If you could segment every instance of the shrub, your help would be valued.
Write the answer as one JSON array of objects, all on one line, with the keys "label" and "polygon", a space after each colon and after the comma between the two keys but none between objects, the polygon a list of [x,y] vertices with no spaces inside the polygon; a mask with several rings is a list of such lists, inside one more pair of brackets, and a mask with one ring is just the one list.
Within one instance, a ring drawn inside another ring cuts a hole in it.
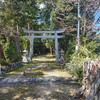
[{"label": "shrub", "polygon": [[82,73],[83,63],[85,59],[85,58],[81,56],[82,57],[78,56],[75,56],[75,52],[72,56],[72,60],[70,62],[67,66],[68,66],[68,70],[70,71],[73,76],[75,76],[76,79],[80,81],[81,81],[83,77]]},{"label": "shrub", "polygon": [[0,59],[0,65],[3,66],[1,65],[6,66],[11,64],[7,62],[3,59]]},{"label": "shrub", "polygon": [[11,38],[12,39],[7,39],[7,41],[3,47],[6,60],[9,62],[14,62],[18,60],[18,57],[15,44],[14,40]]},{"label": "shrub", "polygon": [[86,44],[85,42],[84,46],[80,46],[80,53],[79,57],[76,50],[70,57],[71,60],[70,60],[69,64],[67,64],[69,70],[73,75],[74,76],[80,81],[82,80],[83,76],[83,65],[84,61],[88,60],[85,58],[96,59],[100,57],[100,56],[97,51],[99,48],[100,50],[99,44],[100,45],[100,44],[97,43],[96,41],[93,41]]}]

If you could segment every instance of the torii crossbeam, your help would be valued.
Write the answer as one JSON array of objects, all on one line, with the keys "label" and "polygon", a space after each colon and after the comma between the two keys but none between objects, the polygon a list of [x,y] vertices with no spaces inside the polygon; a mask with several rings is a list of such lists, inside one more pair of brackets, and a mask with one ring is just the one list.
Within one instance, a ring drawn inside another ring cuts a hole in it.
[{"label": "torii crossbeam", "polygon": [[[29,33],[30,35],[27,36],[27,35],[23,37],[31,39],[30,40],[30,54],[29,52],[30,57],[30,61],[32,61],[33,51],[33,46],[34,38],[50,38],[55,39],[55,51],[56,61],[58,62],[59,55],[58,50],[58,40],[59,38],[63,38],[66,36],[62,35],[57,35],[60,33],[64,33],[64,30],[50,30],[46,31],[48,30],[44,31],[37,31],[31,30],[23,29],[25,33]],[[48,33],[54,33],[54,35],[45,35]],[[36,33],[41,33],[42,35],[38,36],[40,35],[36,35]]]}]

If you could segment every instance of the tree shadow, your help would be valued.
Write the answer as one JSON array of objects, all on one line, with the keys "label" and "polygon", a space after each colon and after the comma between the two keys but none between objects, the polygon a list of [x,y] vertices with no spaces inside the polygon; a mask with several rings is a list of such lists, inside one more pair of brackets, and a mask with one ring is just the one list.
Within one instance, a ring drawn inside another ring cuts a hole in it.
[{"label": "tree shadow", "polygon": [[10,85],[6,85],[0,86],[0,100],[7,100],[5,99],[10,100],[73,100],[72,98],[74,94],[75,90],[76,92],[78,88],[79,90],[80,85],[79,87],[79,84],[76,84],[76,85],[69,82],[69,84],[65,83],[67,84],[31,84],[33,83],[29,84],[20,84]]}]

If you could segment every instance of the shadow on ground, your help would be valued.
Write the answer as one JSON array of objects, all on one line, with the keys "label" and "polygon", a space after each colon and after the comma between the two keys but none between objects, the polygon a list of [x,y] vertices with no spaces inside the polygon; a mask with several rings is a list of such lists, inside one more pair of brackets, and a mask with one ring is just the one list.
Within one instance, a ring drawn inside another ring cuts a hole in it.
[{"label": "shadow on ground", "polygon": [[72,100],[72,97],[76,91],[79,87],[78,85],[71,85],[65,84],[67,85],[61,84],[57,85],[53,84],[45,85],[47,84],[43,85],[29,84],[22,84],[18,85],[18,84],[16,85],[8,85],[8,86],[6,85],[0,86],[0,100]]},{"label": "shadow on ground", "polygon": [[[73,100],[72,98],[73,96],[80,87],[79,83],[78,85],[74,80],[73,81],[70,75],[68,77],[68,73],[65,73],[68,71],[64,71],[61,67],[56,64],[55,60],[56,59],[51,57],[53,56],[46,56],[46,59],[45,59],[42,57],[38,57],[37,59],[33,59],[33,62],[34,63],[25,65],[25,67],[18,69],[13,73],[12,73],[6,77],[19,78],[26,78],[30,75],[24,76],[18,72],[23,72],[23,69],[27,71],[30,70],[29,73],[31,74],[33,72],[41,72],[46,76],[42,77],[44,80],[45,81],[41,84],[40,82],[42,81],[39,80],[34,83],[35,82],[26,83],[8,84],[4,84],[0,85],[0,100]],[[48,82],[49,82],[49,84],[45,83]],[[32,78],[34,76],[33,74]],[[47,81],[46,79],[47,77]],[[19,75],[16,75],[17,74]]]}]

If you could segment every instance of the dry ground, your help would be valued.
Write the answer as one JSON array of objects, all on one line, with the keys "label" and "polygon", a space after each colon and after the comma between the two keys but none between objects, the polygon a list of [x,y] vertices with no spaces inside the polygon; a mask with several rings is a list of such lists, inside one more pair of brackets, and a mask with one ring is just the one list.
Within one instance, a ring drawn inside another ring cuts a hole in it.
[{"label": "dry ground", "polygon": [[23,84],[19,85],[15,85],[11,86],[12,85],[6,85],[0,86],[0,100],[72,100],[72,98],[74,94],[77,90],[79,87],[80,86],[74,85],[67,85],[67,84],[65,85],[61,84],[57,85],[53,84],[47,85],[46,84],[44,85],[28,84]]},{"label": "dry ground", "polygon": [[[52,84],[36,84],[30,83],[32,84],[20,84],[6,85],[8,84],[4,85],[4,84],[0,86],[0,100],[73,100],[72,98],[75,93],[79,88],[80,86],[77,84],[69,84],[71,83],[67,84],[68,83],[64,84],[57,84],[59,85],[55,84],[51,83]],[[5,77],[61,77],[67,79],[72,78],[72,76],[68,73],[69,72],[63,69],[55,63],[55,59],[51,56],[49,55],[48,57],[48,55],[44,57],[38,57],[33,59],[33,63],[34,62],[36,63],[32,65],[26,65],[22,68],[16,70],[10,73],[7,73],[9,74]],[[34,74],[23,76],[20,74],[24,71],[22,70],[27,70],[31,68],[30,73],[34,72],[38,72],[41,73],[39,72],[43,73],[41,75],[37,74],[39,75]]]}]

